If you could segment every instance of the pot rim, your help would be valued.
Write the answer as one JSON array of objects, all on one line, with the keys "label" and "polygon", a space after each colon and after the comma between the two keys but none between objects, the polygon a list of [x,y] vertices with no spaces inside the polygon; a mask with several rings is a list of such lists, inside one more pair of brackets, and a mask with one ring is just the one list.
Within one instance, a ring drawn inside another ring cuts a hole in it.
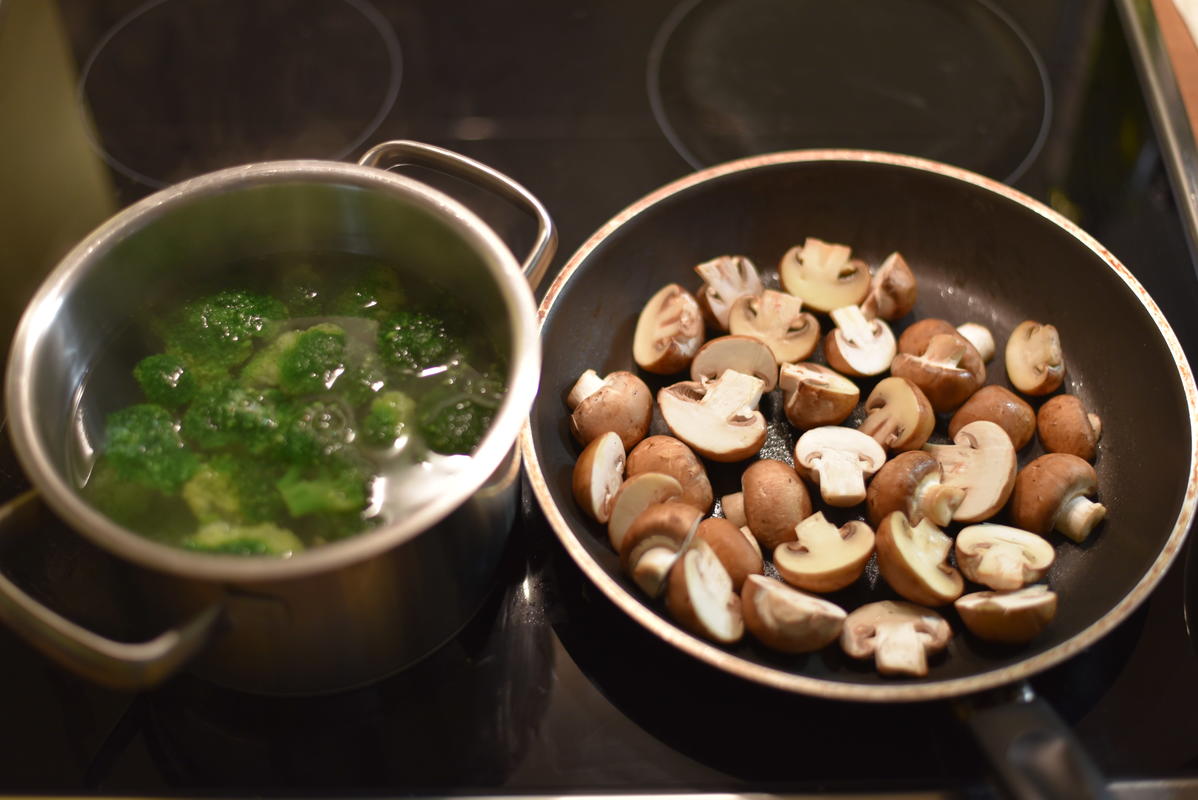
[{"label": "pot rim", "polygon": [[[374,167],[325,160],[283,160],[235,166],[191,178],[148,196],[108,219],[76,245],[48,275],[26,307],[13,338],[5,384],[5,400],[13,445],[20,464],[52,509],[81,534],[112,553],[149,568],[191,578],[222,581],[266,581],[294,579],[363,561],[412,539],[450,514],[501,468],[514,447],[539,386],[541,353],[532,292],[514,256],[493,230],[464,205],[432,187],[405,176]],[[36,350],[54,321],[54,313],[77,279],[96,263],[97,257],[154,221],[196,199],[259,186],[291,183],[342,184],[365,190],[385,192],[426,209],[454,231],[479,255],[491,274],[511,320],[512,345],[507,393],[488,431],[464,468],[447,481],[446,490],[398,522],[283,558],[268,556],[231,556],[199,553],[158,543],[113,522],[85,502],[74,487],[59,474],[33,422],[37,407],[31,372]]]},{"label": "pot rim", "polygon": [[1000,182],[971,171],[919,157],[879,151],[847,149],[812,149],[770,153],[727,162],[681,177],[633,202],[597,230],[568,260],[547,291],[538,309],[538,324],[542,329],[561,290],[606,238],[650,208],[696,186],[730,174],[787,165],[817,162],[875,163],[929,173],[970,184],[1031,211],[1066,232],[1094,254],[1126,284],[1152,318],[1176,362],[1191,422],[1189,429],[1190,456],[1187,489],[1172,530],[1156,559],[1136,584],[1113,608],[1074,636],[1045,651],[1009,665],[960,678],[900,684],[864,684],[811,677],[755,663],[690,634],[666,619],[608,574],[581,543],[555,503],[540,465],[530,423],[521,433],[521,446],[529,482],[554,532],[575,563],[617,607],[667,643],[720,670],[777,689],[837,700],[877,702],[925,701],[969,694],[1009,684],[1065,661],[1097,641],[1131,614],[1151,593],[1180,552],[1198,505],[1198,425],[1198,391],[1190,365],[1173,329],[1153,299],[1135,277],[1109,250],[1069,219],[1027,195]]}]

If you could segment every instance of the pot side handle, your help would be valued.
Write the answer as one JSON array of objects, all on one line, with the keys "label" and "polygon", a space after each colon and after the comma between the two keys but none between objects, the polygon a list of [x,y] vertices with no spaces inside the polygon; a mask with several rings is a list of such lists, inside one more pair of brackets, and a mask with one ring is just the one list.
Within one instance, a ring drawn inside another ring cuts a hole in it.
[{"label": "pot side handle", "polygon": [[[47,608],[25,592],[0,570],[0,620],[48,657],[82,677],[114,689],[139,690],[151,688],[175,673],[209,641],[221,616],[219,605],[209,607],[178,628],[171,629],[146,642],[128,643],[111,640],[90,631]],[[0,543],[35,528],[44,509],[40,496],[34,491],[29,491],[0,507]]]},{"label": "pot side handle", "polygon": [[358,164],[385,169],[405,165],[418,166],[440,171],[484,188],[531,212],[537,223],[537,233],[532,250],[522,263],[522,270],[532,289],[536,289],[556,251],[557,237],[555,226],[541,202],[520,184],[494,169],[461,154],[436,146],[408,140],[395,140],[378,144],[365,153]]}]

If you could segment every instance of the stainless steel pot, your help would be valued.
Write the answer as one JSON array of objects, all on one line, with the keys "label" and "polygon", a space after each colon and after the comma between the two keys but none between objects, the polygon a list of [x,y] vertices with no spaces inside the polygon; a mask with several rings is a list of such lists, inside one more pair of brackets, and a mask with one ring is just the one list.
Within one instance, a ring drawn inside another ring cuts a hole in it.
[{"label": "stainless steel pot", "polygon": [[[252,164],[200,176],[150,196],[106,222],[66,256],[31,300],[14,337],[6,381],[6,401],[15,452],[37,490],[0,509],[0,541],[29,530],[42,500],[82,535],[135,567],[145,600],[168,630],[150,642],[126,643],[104,639],[43,606],[0,574],[0,617],[51,657],[91,680],[125,688],[147,688],[188,663],[198,674],[235,689],[272,694],[320,693],[370,682],[417,660],[457,633],[485,598],[515,514],[520,460],[515,443],[539,384],[540,350],[530,284],[539,281],[557,246],[554,228],[542,205],[521,186],[482,164],[439,148],[412,142],[387,142],[374,148],[358,163],[287,161]],[[81,389],[99,355],[159,291],[253,257],[306,250],[351,252],[384,258],[406,271],[452,289],[509,361],[508,392],[491,428],[466,466],[446,481],[438,495],[395,524],[285,559],[224,557],[187,552],[153,542],[112,522],[80,499],[69,473],[72,426],[89,427],[95,414]],[[423,183],[380,169],[401,164],[425,166],[466,179],[530,210],[538,226],[536,241],[522,267],[491,229],[460,203]]]}]

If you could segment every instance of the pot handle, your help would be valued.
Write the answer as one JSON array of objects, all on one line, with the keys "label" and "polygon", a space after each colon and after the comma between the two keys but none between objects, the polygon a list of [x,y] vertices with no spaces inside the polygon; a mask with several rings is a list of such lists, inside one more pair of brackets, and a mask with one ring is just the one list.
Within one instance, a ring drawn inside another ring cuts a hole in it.
[{"label": "pot handle", "polygon": [[[175,673],[208,642],[221,616],[220,606],[209,607],[178,628],[171,629],[146,642],[128,643],[107,639],[59,615],[32,598],[0,570],[0,619],[45,655],[82,677],[115,689],[138,690],[151,688]],[[30,490],[0,507],[0,545],[37,527],[45,506],[37,492]]]},{"label": "pot handle", "polygon": [[1049,704],[1036,695],[1027,681],[1011,687],[957,702],[957,711],[970,728],[995,772],[1005,796],[1026,800],[1085,800],[1112,797],[1099,770],[1067,725]]},{"label": "pot handle", "polygon": [[468,157],[446,149],[423,143],[407,140],[395,140],[378,144],[365,153],[358,163],[362,165],[387,169],[397,166],[410,165],[434,169],[485,188],[517,205],[526,207],[537,220],[537,235],[531,252],[522,263],[523,273],[533,289],[537,287],[556,251],[557,235],[554,224],[540,201],[521,185],[502,173]]}]

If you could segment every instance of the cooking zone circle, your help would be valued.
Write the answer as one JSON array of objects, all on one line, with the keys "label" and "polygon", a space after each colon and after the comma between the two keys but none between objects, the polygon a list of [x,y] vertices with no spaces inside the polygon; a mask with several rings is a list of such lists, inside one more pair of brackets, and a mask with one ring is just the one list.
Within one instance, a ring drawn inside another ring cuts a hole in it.
[{"label": "cooking zone circle", "polygon": [[94,123],[93,144],[112,169],[147,186],[159,188],[206,171],[253,161],[296,158],[344,159],[365,142],[394,106],[401,82],[402,56],[399,41],[387,20],[366,0],[322,0],[308,3],[291,0],[150,0],[120,20],[100,40],[84,64],[77,90],[78,102]]},{"label": "cooking zone circle", "polygon": [[936,159],[1010,182],[1019,178],[1039,153],[1050,125],[1051,92],[1045,66],[1025,35],[1001,12],[984,1],[942,2],[935,0],[860,0],[846,4],[813,0],[686,0],[671,13],[656,35],[648,60],[648,92],[655,119],[675,149],[695,170],[753,154],[795,149],[836,147],[891,151]]}]

